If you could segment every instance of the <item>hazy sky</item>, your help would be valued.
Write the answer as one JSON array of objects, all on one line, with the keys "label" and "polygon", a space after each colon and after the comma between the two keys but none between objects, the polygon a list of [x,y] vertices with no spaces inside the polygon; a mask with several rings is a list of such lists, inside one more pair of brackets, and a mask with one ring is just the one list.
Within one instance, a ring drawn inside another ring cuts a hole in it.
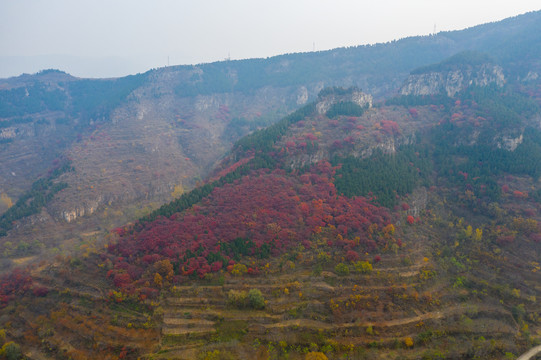
[{"label": "hazy sky", "polygon": [[0,0],[0,77],[14,76],[23,72],[33,73],[45,68],[57,68],[81,77],[97,77],[120,76],[144,71],[169,64],[191,64],[221,60],[229,56],[233,59],[265,57],[286,53],[328,49],[339,47],[385,42],[413,35],[424,35],[437,31],[460,29],[540,9],[540,0],[382,0],[197,0]]}]

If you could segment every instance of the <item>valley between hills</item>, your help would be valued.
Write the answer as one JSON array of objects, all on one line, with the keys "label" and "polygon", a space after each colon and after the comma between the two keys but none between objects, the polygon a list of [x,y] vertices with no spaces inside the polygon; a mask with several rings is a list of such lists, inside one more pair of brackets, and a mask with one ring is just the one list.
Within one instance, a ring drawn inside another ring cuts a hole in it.
[{"label": "valley between hills", "polygon": [[0,81],[0,182],[1,200],[0,355],[6,358],[63,359],[513,359],[541,342],[541,322],[538,301],[541,289],[541,113],[540,12],[468,29],[377,45],[279,57],[157,69],[125,78],[92,80],[75,78],[56,69]]}]

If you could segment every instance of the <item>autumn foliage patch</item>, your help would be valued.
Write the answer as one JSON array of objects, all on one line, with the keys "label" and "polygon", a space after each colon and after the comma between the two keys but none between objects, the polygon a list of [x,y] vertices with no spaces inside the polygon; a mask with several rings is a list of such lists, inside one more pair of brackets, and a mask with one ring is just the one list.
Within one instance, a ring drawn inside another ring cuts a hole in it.
[{"label": "autumn foliage patch", "polygon": [[[154,280],[155,273],[164,273],[156,268],[157,263],[166,260],[171,264],[172,272],[168,275],[171,282],[182,281],[182,277],[190,276],[203,277],[208,273],[230,268],[244,258],[261,259],[281,254],[301,245],[305,248],[311,248],[315,237],[324,232],[332,245],[344,251],[348,258],[357,259],[354,253],[370,252],[385,246],[390,239],[383,229],[392,222],[386,208],[375,206],[363,197],[348,198],[338,195],[332,181],[334,169],[326,162],[317,165],[309,172],[299,175],[288,175],[282,170],[259,170],[230,184],[214,189],[212,193],[200,203],[181,213],[174,214],[168,218],[161,217],[152,222],[146,223],[141,231],[119,231],[119,240],[108,247],[109,256],[114,264],[108,275],[115,285],[129,293],[149,286],[158,287]],[[258,266],[247,269],[247,273],[257,274]]]},{"label": "autumn foliage patch", "polygon": [[0,308],[4,307],[6,304],[18,294],[24,293],[26,291],[31,287],[32,283],[32,279],[27,271],[16,269],[8,274],[6,274],[0,277]]}]

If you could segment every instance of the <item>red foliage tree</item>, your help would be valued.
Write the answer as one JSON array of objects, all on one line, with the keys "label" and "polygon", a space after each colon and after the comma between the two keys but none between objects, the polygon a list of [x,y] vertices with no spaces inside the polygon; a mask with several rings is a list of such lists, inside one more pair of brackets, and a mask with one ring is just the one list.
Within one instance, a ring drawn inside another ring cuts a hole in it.
[{"label": "red foliage tree", "polygon": [[388,135],[397,135],[401,134],[401,132],[398,125],[395,121],[387,120],[383,120],[380,122],[381,130],[382,132]]},{"label": "red foliage tree", "polygon": [[18,295],[23,293],[27,291],[31,287],[32,283],[32,279],[29,274],[26,270],[16,269],[10,273],[2,276],[0,276],[0,309],[4,306],[11,300]]},{"label": "red foliage tree", "polygon": [[[332,181],[334,169],[327,161],[314,165],[311,171],[299,176],[288,175],[282,170],[259,170],[230,184],[217,188],[197,206],[168,218],[162,217],[146,225],[138,232],[119,232],[119,240],[108,247],[114,265],[109,275],[115,285],[128,292],[136,290],[145,297],[150,295],[143,292],[146,282],[152,284],[154,274],[153,265],[167,258],[175,270],[174,280],[180,276],[204,276],[208,273],[219,271],[226,263],[229,270],[241,256],[262,257],[281,254],[301,244],[306,248],[312,247],[311,238],[325,229],[331,243],[336,239],[336,246],[352,261],[358,260],[358,254],[386,246],[389,239],[373,229],[382,229],[392,221],[386,209],[373,205],[364,197],[347,198],[338,195]],[[257,274],[257,267],[252,266],[251,274]]]},{"label": "red foliage tree", "polygon": [[360,257],[358,253],[352,250],[348,250],[346,254],[346,259],[350,262],[355,262],[360,260]]}]

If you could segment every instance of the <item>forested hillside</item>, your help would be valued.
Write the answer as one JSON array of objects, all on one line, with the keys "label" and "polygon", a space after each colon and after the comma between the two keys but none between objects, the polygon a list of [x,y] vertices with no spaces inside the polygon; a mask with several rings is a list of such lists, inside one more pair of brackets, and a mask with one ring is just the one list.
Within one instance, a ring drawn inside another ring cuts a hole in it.
[{"label": "forested hillside", "polygon": [[[46,70],[34,75],[24,75],[0,81],[0,152],[3,160],[0,164],[0,192],[5,200],[0,205],[0,213],[30,190],[33,184],[55,167],[54,163],[65,158],[71,161],[74,171],[64,175],[60,181],[69,185],[49,202],[39,220],[33,217],[22,221],[7,234],[11,243],[22,241],[33,232],[47,234],[37,240],[47,248],[62,245],[72,232],[87,233],[117,225],[137,217],[137,208],[151,209],[170,199],[175,190],[188,189],[206,177],[218,160],[244,135],[272,124],[293,110],[314,100],[323,88],[333,86],[347,87],[354,86],[380,100],[397,92],[405,78],[414,69],[436,63],[460,51],[476,50],[504,69],[507,82],[527,87],[540,71],[537,60],[539,25],[539,13],[534,12],[495,23],[482,25],[460,31],[444,32],[429,36],[408,38],[388,43],[337,49],[310,53],[288,54],[265,59],[253,59],[186,66],[172,66],[118,79],[78,79],[57,70]],[[348,106],[347,103],[335,105],[336,116]],[[105,228],[98,225],[100,216],[109,220]],[[55,243],[46,239],[56,237]]]},{"label": "forested hillside", "polygon": [[[0,251],[4,273],[0,278],[0,355],[7,358],[210,359],[277,358],[306,359],[510,359],[541,342],[540,298],[541,186],[541,84],[538,78],[538,12],[496,23],[428,37],[406,39],[387,44],[271,58],[158,69],[123,79],[82,80],[54,70],[5,80],[1,89],[2,103],[3,165]],[[26,159],[41,160],[16,151],[35,149],[44,135],[52,148],[34,178],[22,163]],[[29,183],[6,195],[4,188],[24,175]],[[411,84],[432,89],[430,95],[417,95],[404,90]]]}]

